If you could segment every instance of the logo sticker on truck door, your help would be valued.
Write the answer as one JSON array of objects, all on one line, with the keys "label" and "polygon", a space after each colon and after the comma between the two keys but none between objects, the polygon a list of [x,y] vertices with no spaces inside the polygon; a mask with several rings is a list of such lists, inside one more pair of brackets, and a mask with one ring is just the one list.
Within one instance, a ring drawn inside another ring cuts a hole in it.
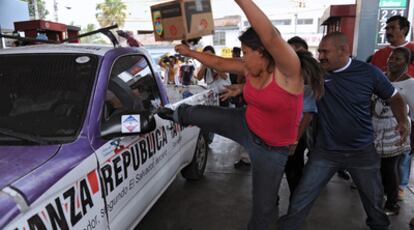
[{"label": "logo sticker on truck door", "polygon": [[137,133],[141,131],[140,119],[140,115],[124,115],[121,117],[122,131],[120,132],[125,133]]}]

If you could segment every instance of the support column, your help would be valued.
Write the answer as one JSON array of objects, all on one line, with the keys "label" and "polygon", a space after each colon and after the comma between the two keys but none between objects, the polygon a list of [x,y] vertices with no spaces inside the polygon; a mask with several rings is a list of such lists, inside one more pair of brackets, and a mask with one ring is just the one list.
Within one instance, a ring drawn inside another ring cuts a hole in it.
[{"label": "support column", "polygon": [[409,7],[408,10],[408,20],[410,21],[411,25],[411,27],[409,33],[407,37],[407,40],[414,41],[414,34],[413,36],[414,30],[414,1],[412,0],[408,0]]},{"label": "support column", "polygon": [[356,0],[356,15],[354,35],[353,52],[357,59],[364,61],[370,55],[374,52],[376,44],[376,35],[378,16],[379,4],[379,0]]}]

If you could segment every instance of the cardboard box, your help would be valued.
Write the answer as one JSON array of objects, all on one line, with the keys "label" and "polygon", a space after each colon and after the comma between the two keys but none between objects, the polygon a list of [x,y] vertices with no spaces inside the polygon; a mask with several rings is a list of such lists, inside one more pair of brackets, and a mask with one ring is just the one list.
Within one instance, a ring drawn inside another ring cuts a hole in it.
[{"label": "cardboard box", "polygon": [[151,11],[155,37],[156,42],[157,41],[188,40],[189,39],[209,35],[214,33],[214,23],[212,13],[210,0],[175,0],[151,6]]}]

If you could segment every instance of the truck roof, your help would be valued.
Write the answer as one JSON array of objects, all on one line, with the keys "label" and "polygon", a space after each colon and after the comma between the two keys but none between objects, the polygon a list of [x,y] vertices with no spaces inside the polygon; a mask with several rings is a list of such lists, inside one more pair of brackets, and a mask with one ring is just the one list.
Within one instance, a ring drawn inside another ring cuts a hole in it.
[{"label": "truck roof", "polygon": [[36,45],[24,46],[12,48],[4,49],[0,49],[0,55],[5,54],[17,54],[38,53],[84,53],[97,55],[102,56],[110,50],[114,49],[114,46],[108,45],[74,44],[73,43],[69,44],[63,43],[65,44],[46,44]]}]

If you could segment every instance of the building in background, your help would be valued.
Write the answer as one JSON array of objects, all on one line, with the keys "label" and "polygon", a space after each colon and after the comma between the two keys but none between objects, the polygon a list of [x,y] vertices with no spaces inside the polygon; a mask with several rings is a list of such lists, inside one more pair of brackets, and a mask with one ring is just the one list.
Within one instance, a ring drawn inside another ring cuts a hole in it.
[{"label": "building in background", "polygon": [[[323,35],[324,30],[321,20],[323,9],[292,9],[292,11],[286,11],[286,12],[273,15],[268,15],[273,25],[277,27],[286,41],[293,36],[299,36],[306,40],[309,46],[309,49],[312,53],[316,54],[317,47]],[[220,50],[222,56],[229,56],[231,48],[234,46],[241,46],[238,37],[242,32],[250,26],[249,22],[245,19],[242,19],[241,16],[227,16],[222,18],[218,18],[214,20],[215,24],[215,34],[211,36],[205,36],[201,41],[203,45],[210,45],[215,46],[216,50]]]},{"label": "building in background", "polygon": [[[409,20],[414,21],[413,1],[407,0],[327,0],[320,1],[294,0],[276,2],[269,0],[265,0],[261,3],[265,12],[271,19],[273,24],[278,27],[285,39],[295,36],[303,37],[308,42],[311,52],[316,54],[316,49],[323,35],[332,30],[332,22],[335,21],[341,24],[341,31],[348,32],[350,40],[354,40],[351,34],[352,23],[344,26],[345,17],[338,18],[335,14],[324,15],[327,9],[336,4],[353,4],[355,12],[355,25],[355,36],[360,34],[362,38],[354,41],[354,55],[359,57],[358,53],[369,54],[373,52],[377,45],[370,45],[373,41],[366,37],[377,37],[384,39],[383,26],[383,14],[393,15],[395,10],[394,4],[406,7]],[[231,47],[240,45],[237,37],[249,25],[244,17],[242,13],[231,1],[211,0],[216,26],[214,36],[204,36],[200,43],[200,47],[207,45],[213,45],[223,56],[227,56]],[[131,31],[147,46],[169,50],[178,42],[155,42],[149,33],[152,29],[150,6],[165,0],[122,0],[127,6],[128,12],[123,29]],[[81,21],[96,24],[95,13],[96,3],[103,0],[89,0],[79,5],[79,0],[46,0],[46,3],[57,2],[59,13],[59,21],[68,24],[73,20],[75,25],[79,25],[79,17],[73,17],[73,14],[81,14],[93,18]],[[370,29],[381,30],[375,34],[368,33]],[[233,16],[224,16],[230,11]],[[49,12],[54,12],[53,8],[49,8]],[[240,24],[234,20],[240,18]],[[363,26],[368,21],[369,25]],[[358,31],[358,26],[363,28]],[[377,10],[379,4],[381,10]],[[58,15],[51,13],[50,15]]]},{"label": "building in background", "polygon": [[340,31],[344,33],[347,37],[349,41],[351,47],[353,47],[354,31],[355,27],[356,11],[356,4],[351,4],[349,5],[332,5],[326,9],[322,17],[322,25],[326,26],[324,33],[326,34],[331,32]]},{"label": "building in background", "polygon": [[231,53],[232,47],[236,46],[240,47],[240,42],[238,39],[241,33],[242,27],[242,20],[241,16],[237,15],[227,16],[219,18],[214,19],[215,31],[214,35],[204,36],[200,42],[202,46],[210,45],[215,47],[217,54],[218,54],[224,57],[231,57]]},{"label": "building in background", "polygon": [[[280,3],[281,8],[273,7],[277,4],[272,1],[266,1],[264,6],[267,14],[271,19],[274,25],[279,28],[284,38],[287,39],[296,35],[304,38],[309,44],[311,51],[315,52],[317,46],[323,34],[320,18],[322,17],[324,11],[328,5],[314,5],[311,1],[299,0],[290,0]],[[230,54],[230,49],[234,46],[240,46],[240,42],[238,41],[238,37],[243,30],[248,26],[247,21],[237,7],[230,11],[235,15],[226,16],[223,14],[222,5],[230,5],[224,2],[218,3],[218,0],[211,0],[213,8],[213,17],[215,17],[215,34],[211,36],[204,36],[200,43],[200,47],[208,45],[212,45],[225,56]],[[150,6],[160,2],[160,0],[149,0],[141,1],[123,0],[123,3],[127,5],[128,12],[122,29],[132,31],[140,40],[144,45],[164,49],[172,48],[176,42],[171,43],[161,42],[155,42],[147,32],[153,30],[151,17]],[[78,12],[78,7],[86,8],[89,2],[83,6],[79,6],[79,4],[75,4],[76,0],[59,0],[57,5],[59,10],[59,23],[62,18],[62,23],[72,24],[64,20],[67,14]],[[335,0],[327,0],[327,4]],[[341,0],[339,1],[349,2],[349,0]],[[51,7],[49,12],[54,12]],[[216,11],[219,16],[215,15]],[[97,2],[95,0],[90,2]],[[92,10],[94,10],[88,6]]]},{"label": "building in background", "polygon": [[[321,21],[322,13],[324,9],[320,8],[316,9],[298,8],[286,12],[277,14],[269,16],[273,25],[277,27],[285,41],[295,36],[299,36],[307,42],[309,47],[309,51],[315,54],[320,41],[323,35],[324,28],[321,26],[322,22]],[[247,28],[249,25],[246,19],[243,23],[243,29]]]},{"label": "building in background", "polygon": [[[310,49],[315,54],[316,48],[320,41],[323,35],[323,27],[321,27],[321,18],[326,7],[313,8],[305,6],[305,1],[301,0],[292,0],[298,4],[288,10],[282,10],[269,15],[274,25],[278,27],[285,39],[288,39],[294,36],[301,36],[309,43]],[[215,47],[219,54],[223,56],[230,56],[230,51],[233,46],[241,46],[238,37],[242,31],[246,29],[249,25],[246,19],[239,15],[229,15],[231,16],[217,17],[214,19],[215,27],[215,34],[203,37],[199,44],[199,48],[203,47],[207,45],[211,45]],[[151,20],[150,5],[155,3],[151,1],[142,3],[138,3],[134,1],[125,1],[129,12],[125,22],[124,29],[135,32],[133,34],[140,34],[139,31],[143,31],[147,32],[153,30]],[[137,36],[143,44],[155,49],[158,45],[162,49],[172,48],[176,42],[171,43],[165,42],[160,43],[155,41],[150,34],[145,33]],[[146,7],[141,6],[146,4]]]}]

